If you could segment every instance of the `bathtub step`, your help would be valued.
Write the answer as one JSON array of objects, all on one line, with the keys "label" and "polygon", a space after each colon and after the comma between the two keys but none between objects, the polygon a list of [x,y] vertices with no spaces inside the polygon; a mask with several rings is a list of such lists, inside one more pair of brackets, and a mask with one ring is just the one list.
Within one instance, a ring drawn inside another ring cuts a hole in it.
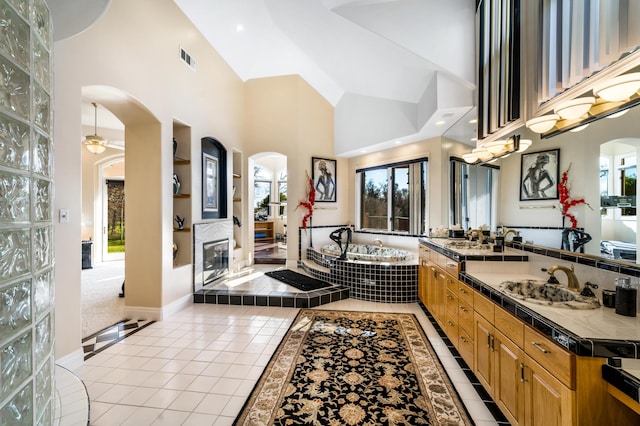
[{"label": "bathtub step", "polygon": [[349,288],[342,286],[332,286],[320,290],[304,292],[273,292],[263,293],[239,290],[219,289],[202,289],[194,294],[194,303],[254,306],[266,306],[300,308],[311,308],[349,298]]},{"label": "bathtub step", "polygon": [[302,267],[306,270],[308,269],[312,269],[320,273],[329,274],[330,274],[330,269],[326,267],[321,266],[314,262],[306,259],[302,259],[304,260],[298,261],[302,263]]}]

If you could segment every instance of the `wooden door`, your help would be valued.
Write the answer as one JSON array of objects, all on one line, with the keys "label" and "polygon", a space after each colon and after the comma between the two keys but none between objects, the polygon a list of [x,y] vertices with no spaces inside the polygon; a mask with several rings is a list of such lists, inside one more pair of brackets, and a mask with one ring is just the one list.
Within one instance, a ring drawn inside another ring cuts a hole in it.
[{"label": "wooden door", "polygon": [[575,402],[574,404],[575,393],[565,386],[531,358],[525,355],[525,425],[529,426],[568,426],[573,424]]},{"label": "wooden door", "polygon": [[524,423],[525,382],[524,359],[524,351],[496,329],[495,331],[494,343],[494,391],[493,398],[512,425],[520,425]]}]

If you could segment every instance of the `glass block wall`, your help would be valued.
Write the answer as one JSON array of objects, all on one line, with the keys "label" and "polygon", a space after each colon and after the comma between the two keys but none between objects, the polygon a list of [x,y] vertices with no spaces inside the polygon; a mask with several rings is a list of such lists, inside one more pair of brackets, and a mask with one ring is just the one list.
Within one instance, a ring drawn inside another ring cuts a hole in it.
[{"label": "glass block wall", "polygon": [[54,384],[53,325],[53,247],[52,196],[53,192],[52,173],[52,26],[48,8],[44,0],[0,0],[0,425],[29,425],[52,424]]}]

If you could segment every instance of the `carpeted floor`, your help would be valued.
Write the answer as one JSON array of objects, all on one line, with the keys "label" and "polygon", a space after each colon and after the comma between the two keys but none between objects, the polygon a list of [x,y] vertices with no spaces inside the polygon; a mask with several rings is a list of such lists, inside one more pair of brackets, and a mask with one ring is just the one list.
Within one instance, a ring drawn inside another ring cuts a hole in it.
[{"label": "carpeted floor", "polygon": [[124,260],[96,263],[92,269],[83,269],[81,276],[82,287],[81,300],[82,332],[82,337],[87,337],[124,319],[124,299],[118,297],[124,278]]},{"label": "carpeted floor", "polygon": [[234,424],[241,425],[302,424],[358,424],[469,425],[471,421],[414,315],[405,314],[315,310],[301,310],[276,351]]}]

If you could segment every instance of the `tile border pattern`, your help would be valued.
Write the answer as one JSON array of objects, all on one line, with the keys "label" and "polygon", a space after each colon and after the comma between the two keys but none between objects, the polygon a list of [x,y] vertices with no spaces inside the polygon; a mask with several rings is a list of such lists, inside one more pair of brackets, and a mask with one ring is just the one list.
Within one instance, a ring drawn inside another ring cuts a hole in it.
[{"label": "tile border pattern", "polygon": [[129,336],[145,328],[155,322],[150,320],[134,320],[126,319],[82,339],[82,345],[85,361]]}]

